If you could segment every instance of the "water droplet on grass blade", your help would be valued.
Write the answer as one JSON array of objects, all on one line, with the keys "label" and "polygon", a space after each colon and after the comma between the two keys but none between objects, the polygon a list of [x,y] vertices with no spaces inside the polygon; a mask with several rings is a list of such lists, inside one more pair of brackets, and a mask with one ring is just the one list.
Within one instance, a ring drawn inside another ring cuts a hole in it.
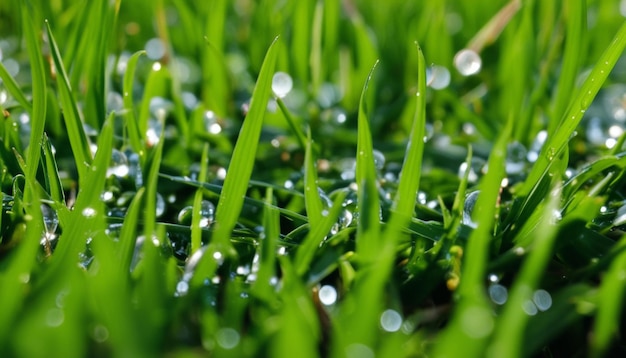
[{"label": "water droplet on grass blade", "polygon": [[319,298],[321,303],[327,306],[328,306],[332,305],[336,303],[338,297],[336,289],[332,286],[328,285],[323,285],[320,289],[318,293]]},{"label": "water droplet on grass blade", "polygon": [[538,313],[538,309],[534,302],[530,300],[527,300],[522,303],[522,308],[524,312],[528,315],[533,316],[537,314]]},{"label": "water droplet on grass blade", "polygon": [[82,215],[87,218],[92,218],[96,216],[97,212],[95,209],[90,207],[87,207],[82,210]]},{"label": "water droplet on grass blade", "polygon": [[524,170],[526,165],[527,151],[525,147],[521,143],[517,142],[511,142],[507,147],[507,155],[505,167],[506,173],[510,175],[515,174],[519,174]]},{"label": "water droplet on grass blade", "polygon": [[502,305],[507,301],[508,297],[508,293],[507,288],[499,284],[494,284],[489,286],[488,291],[490,297],[493,302],[499,305]]},{"label": "water droplet on grass blade", "polygon": [[436,90],[440,90],[446,88],[450,84],[451,76],[449,70],[445,67],[437,65],[432,65],[427,71],[427,84],[432,88]]},{"label": "water droplet on grass blade", "polygon": [[463,214],[462,223],[473,228],[477,228],[477,224],[472,219],[472,214],[479,195],[480,191],[475,191],[468,194],[465,199],[464,209]]},{"label": "water droplet on grass blade", "polygon": [[455,66],[461,75],[468,76],[473,75],[479,72],[482,65],[482,61],[479,55],[475,51],[468,49],[463,49],[456,54],[453,61]]},{"label": "water droplet on grass blade", "polygon": [[229,328],[221,328],[216,332],[215,338],[218,344],[225,349],[232,349],[236,347],[239,343],[240,339],[240,335],[235,329]]},{"label": "water droplet on grass blade", "polygon": [[382,170],[385,164],[385,157],[383,153],[378,150],[374,149],[372,155],[373,153],[374,164],[377,170]]},{"label": "water droplet on grass blade", "polygon": [[41,204],[40,206],[43,218],[46,233],[53,234],[55,233],[58,227],[59,221],[56,211],[46,204]]},{"label": "water droplet on grass blade", "polygon": [[111,155],[111,163],[107,171],[107,177],[114,176],[121,178],[125,177],[129,174],[130,170],[128,159],[124,153],[116,149],[113,149]]},{"label": "water droplet on grass blade", "polygon": [[380,318],[380,322],[381,326],[385,331],[390,332],[394,332],[398,331],[401,327],[403,321],[401,316],[396,310],[388,309],[383,312]]},{"label": "water droplet on grass blade", "polygon": [[273,77],[271,86],[273,91],[277,97],[282,98],[286,96],[293,88],[293,81],[290,75],[284,72],[276,72]]},{"label": "water droplet on grass blade", "polygon": [[533,301],[537,308],[541,311],[545,311],[549,309],[551,307],[552,303],[552,298],[550,294],[550,293],[545,290],[541,289],[539,289],[533,293]]},{"label": "water droplet on grass blade", "polygon": [[166,51],[165,44],[158,38],[152,38],[146,42],[145,49],[147,57],[152,60],[159,60],[165,55]]}]

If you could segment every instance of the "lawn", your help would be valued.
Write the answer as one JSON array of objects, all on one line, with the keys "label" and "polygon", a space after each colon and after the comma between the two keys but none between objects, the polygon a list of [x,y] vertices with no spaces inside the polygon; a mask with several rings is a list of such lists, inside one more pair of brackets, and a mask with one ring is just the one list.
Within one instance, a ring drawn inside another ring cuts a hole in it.
[{"label": "lawn", "polygon": [[0,4],[0,186],[0,357],[583,357],[626,356],[626,56],[626,1],[459,0],[455,1],[279,0],[3,0]]}]

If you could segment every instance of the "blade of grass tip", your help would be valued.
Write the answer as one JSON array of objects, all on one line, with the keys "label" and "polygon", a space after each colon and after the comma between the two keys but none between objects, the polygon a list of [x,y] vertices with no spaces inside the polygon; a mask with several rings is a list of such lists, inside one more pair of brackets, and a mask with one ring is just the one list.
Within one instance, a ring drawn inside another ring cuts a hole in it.
[{"label": "blade of grass tip", "polygon": [[561,200],[560,183],[555,184],[547,204],[543,210],[543,215],[539,224],[540,235],[536,235],[531,250],[510,290],[509,297],[499,317],[496,329],[489,350],[494,357],[517,357],[522,352],[525,341],[525,332],[530,316],[523,311],[525,305],[533,300],[533,293],[539,284],[553,253],[553,247],[558,227],[554,222],[554,212],[558,210]]},{"label": "blade of grass tip", "polygon": [[271,83],[278,50],[277,37],[270,46],[260,72],[258,80],[253,92],[248,113],[245,118],[236,143],[218,203],[216,210],[216,228],[213,234],[213,241],[220,247],[234,253],[230,239],[231,233],[236,224],[243,205],[255,160],[258,143],[265,113],[271,90]]},{"label": "blade of grass tip", "polygon": [[297,251],[294,264],[297,275],[303,276],[309,268],[317,249],[326,237],[337,220],[342,209],[342,204],[348,192],[341,192],[335,199],[330,209],[327,211],[326,215],[321,215],[317,224],[318,225],[310,225],[310,230]]},{"label": "blade of grass tip", "polygon": [[[22,25],[28,51],[31,69],[33,103],[32,108],[31,130],[28,150],[26,154],[26,160],[28,165],[24,173],[26,177],[35,180],[41,155],[41,142],[45,124],[47,99],[46,82],[46,76],[39,40],[38,42],[36,27],[34,20],[30,14],[34,13],[29,5],[21,8],[22,16]],[[29,201],[29,192],[30,186],[27,186],[25,196],[26,201]]]},{"label": "blade of grass tip", "polygon": [[563,60],[556,88],[556,93],[553,98],[552,119],[549,124],[548,129],[548,133],[554,133],[561,117],[566,110],[571,97],[571,91],[575,86],[575,82],[584,57],[579,55],[583,52],[583,44],[587,27],[586,20],[587,12],[585,0],[575,0],[567,3],[564,7],[566,15],[567,27],[565,45],[562,56]]},{"label": "blade of grass tip", "polygon": [[48,38],[50,43],[51,53],[57,75],[57,83],[65,121],[71,148],[75,160],[79,178],[79,185],[82,185],[87,175],[88,166],[92,163],[92,158],[88,139],[84,131],[83,124],[80,118],[77,105],[73,95],[68,76],[65,70],[59,50],[49,24],[46,20],[46,26]]},{"label": "blade of grass tip", "polygon": [[[200,249],[202,244],[201,240],[202,236],[202,228],[201,224],[202,214],[201,209],[203,197],[203,188],[198,188],[195,193],[193,205],[191,232],[191,253],[193,253]],[[201,160],[201,165],[198,180],[201,183],[205,182],[207,178],[209,159],[209,144],[205,143],[202,153]]]},{"label": "blade of grass tip", "polygon": [[483,353],[488,342],[488,337],[492,334],[495,323],[492,311],[487,300],[483,283],[489,258],[489,252],[501,184],[505,174],[506,146],[512,132],[513,122],[511,118],[495,144],[488,162],[488,170],[480,183],[480,193],[473,211],[472,220],[478,224],[469,237],[466,251],[462,265],[460,284],[457,291],[459,300],[452,317],[451,321],[445,330],[441,332],[433,352],[433,356],[479,356]]},{"label": "blade of grass tip", "polygon": [[376,172],[373,154],[373,148],[372,139],[366,107],[366,97],[369,84],[378,61],[376,61],[369,74],[363,87],[359,105],[358,116],[358,132],[356,168],[356,181],[358,186],[357,199],[357,207],[358,213],[356,247],[361,259],[365,262],[374,262],[378,256],[381,242],[379,242],[380,234],[380,206],[378,194]]},{"label": "blade of grass tip", "polygon": [[275,274],[276,249],[280,233],[280,218],[279,213],[272,204],[274,199],[272,188],[268,188],[266,194],[265,202],[269,204],[264,207],[263,226],[263,232],[260,238],[260,245],[258,246],[257,253],[259,257],[259,269],[257,273],[257,278],[252,287],[251,292],[258,297],[265,300],[270,301],[275,291],[275,287],[271,283],[272,278]]},{"label": "blade of grass tip", "polygon": [[320,190],[317,184],[317,175],[312,150],[312,142],[310,129],[309,127],[307,134],[307,138],[305,156],[305,169],[304,182],[305,206],[310,225],[314,228],[318,226],[322,220],[324,208],[320,197],[319,190]]},{"label": "blade of grass tip", "polygon": [[595,97],[623,52],[626,45],[626,22],[620,28],[609,46],[602,55],[583,84],[582,86],[570,103],[567,110],[561,120],[559,125],[554,131],[550,133],[547,141],[543,148],[524,185],[520,190],[520,196],[527,196],[533,189],[536,183],[541,182],[541,178],[547,174],[553,162],[554,158],[561,155],[565,149],[574,130],[575,130],[587,109]]},{"label": "blade of grass tip", "polygon": [[123,83],[123,99],[125,114],[125,127],[128,131],[128,135],[131,147],[139,155],[142,160],[144,160],[144,145],[142,136],[139,129],[135,114],[135,104],[133,98],[133,88],[135,71],[139,57],[145,55],[145,51],[141,50],[133,54],[129,59],[126,66],[126,70],[124,74]]},{"label": "blade of grass tip", "polygon": [[604,357],[612,341],[616,339],[620,324],[619,319],[624,311],[624,297],[626,289],[624,272],[626,272],[626,236],[625,234],[615,246],[613,251],[618,253],[614,259],[606,273],[603,275],[598,295],[597,309],[595,317],[594,328],[593,334],[591,340],[591,357]]},{"label": "blade of grass tip", "polygon": [[411,101],[415,107],[413,117],[413,121],[404,159],[399,179],[397,192],[392,205],[392,217],[390,221],[399,227],[404,227],[413,216],[415,208],[416,199],[421,176],[421,171],[424,148],[424,140],[426,117],[426,74],[424,57],[421,49],[418,43],[415,42],[418,58],[418,88],[414,98]]},{"label": "blade of grass tip", "polygon": [[9,93],[28,113],[32,114],[32,107],[30,103],[25,96],[17,83],[13,78],[8,72],[2,62],[0,62],[0,78]]}]

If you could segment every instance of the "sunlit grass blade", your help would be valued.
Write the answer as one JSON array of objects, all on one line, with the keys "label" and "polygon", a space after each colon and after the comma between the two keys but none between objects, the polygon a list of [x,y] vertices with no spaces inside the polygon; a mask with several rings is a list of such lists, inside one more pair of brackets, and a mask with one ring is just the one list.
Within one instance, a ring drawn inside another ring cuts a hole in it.
[{"label": "sunlit grass blade", "polygon": [[603,85],[612,69],[626,47],[626,24],[623,24],[617,33],[609,46],[599,59],[589,75],[576,95],[571,101],[565,114],[562,118],[558,127],[551,133],[549,133],[548,139],[541,151],[537,160],[520,192],[520,196],[526,196],[531,192],[537,183],[541,182],[541,178],[547,174],[553,162],[554,158],[559,156],[563,153],[572,134],[580,122],[585,112],[600,89]]},{"label": "sunlit grass blade", "polygon": [[421,49],[416,42],[416,46],[418,61],[418,88],[415,97],[411,99],[411,105],[415,108],[413,114],[413,121],[400,176],[398,184],[398,190],[395,196],[392,209],[395,215],[403,216],[404,221],[409,220],[414,214],[416,199],[420,181],[424,148],[424,141],[426,118],[426,74],[424,57]]},{"label": "sunlit grass blade", "polygon": [[[206,44],[203,56],[203,71],[205,75],[203,78],[203,98],[208,107],[216,113],[220,117],[224,117],[229,114],[231,89],[229,74],[229,70],[221,50],[210,39],[215,37],[206,37]],[[221,3],[224,1],[218,1],[214,3]],[[219,44],[221,40],[217,40]]]},{"label": "sunlit grass blade", "polygon": [[51,30],[50,25],[46,22],[47,33],[50,43],[52,57],[57,74],[57,83],[66,126],[79,177],[79,185],[84,184],[92,158],[88,139],[84,131],[83,124],[78,111],[78,107],[73,94],[67,74],[65,70],[59,50]]},{"label": "sunlit grass blade", "polygon": [[133,84],[135,80],[135,73],[138,61],[140,56],[145,55],[145,51],[138,51],[131,56],[128,61],[126,67],[123,80],[123,97],[125,121],[125,127],[128,133],[130,144],[133,150],[140,155],[140,158],[144,158],[143,152],[144,150],[144,146],[143,137],[140,132],[135,113],[135,104],[133,98]]},{"label": "sunlit grass blade", "polygon": [[295,77],[303,83],[310,83],[310,72],[310,58],[312,35],[312,28],[311,24],[313,17],[314,2],[309,0],[295,2],[291,21],[293,21],[293,32],[290,45],[291,59],[294,66],[294,71]]},{"label": "sunlit grass blade", "polygon": [[486,295],[484,284],[484,279],[489,258],[490,245],[493,238],[493,229],[502,179],[505,173],[504,166],[506,158],[506,144],[510,138],[513,122],[509,121],[505,130],[500,136],[494,146],[489,159],[487,172],[479,184],[481,190],[472,214],[472,219],[477,225],[468,240],[465,252],[462,257],[462,268],[459,286],[457,290],[458,296],[458,301],[448,328],[441,333],[433,352],[434,356],[479,356],[484,350],[487,344],[487,339],[492,333],[495,323]]},{"label": "sunlit grass blade", "polygon": [[358,229],[356,242],[357,248],[360,258],[366,262],[374,262],[379,253],[378,251],[381,247],[380,236],[380,201],[378,194],[376,171],[373,155],[373,148],[372,139],[367,111],[366,97],[368,92],[368,87],[377,63],[376,63],[369,74],[364,85],[359,105],[358,118],[358,134],[356,168],[356,180],[358,187],[358,202],[357,206],[358,214],[357,225]]},{"label": "sunlit grass blade", "polygon": [[[22,25],[30,60],[31,67],[32,89],[33,95],[31,129],[28,151],[26,155],[27,166],[24,173],[28,180],[35,180],[41,155],[41,147],[40,145],[45,125],[47,99],[46,82],[46,77],[40,43],[37,37],[37,27],[31,15],[36,13],[29,6],[25,6],[21,9],[22,17]],[[35,188],[26,187],[26,197],[28,200],[28,191]]]},{"label": "sunlit grass blade", "polygon": [[234,149],[216,210],[216,229],[213,235],[213,239],[216,244],[225,248],[232,248],[230,241],[231,232],[236,224],[244,201],[255,160],[257,147],[265,113],[271,90],[271,84],[278,48],[276,39],[269,48],[251,99],[249,111],[245,119]]},{"label": "sunlit grass blade", "polygon": [[575,87],[575,82],[579,72],[583,57],[578,54],[583,53],[585,40],[585,34],[587,31],[587,10],[586,1],[582,0],[570,1],[565,7],[567,32],[563,56],[563,61],[557,83],[556,88],[556,93],[553,100],[552,117],[548,127],[548,132],[553,133],[556,129],[563,117],[571,98],[571,89]]},{"label": "sunlit grass blade", "polygon": [[538,230],[539,234],[535,236],[530,253],[525,261],[514,282],[505,306],[499,317],[489,351],[496,356],[516,357],[523,351],[525,340],[524,333],[530,317],[524,311],[524,306],[533,301],[533,294],[538,287],[544,274],[547,266],[552,257],[554,244],[557,232],[557,227],[554,222],[555,213],[559,208],[561,200],[560,183],[557,182],[551,194],[548,202],[543,209],[543,213]]}]

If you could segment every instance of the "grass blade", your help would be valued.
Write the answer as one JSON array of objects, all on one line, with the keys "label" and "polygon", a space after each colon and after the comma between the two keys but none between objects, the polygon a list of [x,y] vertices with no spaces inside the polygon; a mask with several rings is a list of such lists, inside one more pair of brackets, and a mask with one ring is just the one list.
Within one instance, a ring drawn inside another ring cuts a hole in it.
[{"label": "grass blade", "polygon": [[79,177],[79,185],[83,184],[87,176],[88,167],[91,163],[92,159],[89,142],[84,130],[82,121],[80,118],[77,105],[73,95],[72,89],[57,45],[48,22],[46,22],[46,27],[48,36],[50,43],[52,57],[57,74],[57,83],[65,121],[72,150],[74,156]]},{"label": "grass blade", "polygon": [[[31,70],[33,97],[30,143],[26,157],[27,166],[24,174],[28,180],[35,180],[41,155],[41,142],[45,124],[47,99],[46,80],[43,59],[40,47],[40,43],[37,38],[37,34],[35,22],[31,15],[37,12],[26,6],[21,9],[22,15],[22,23],[31,65]],[[27,202],[29,199],[28,194],[31,188],[27,185],[26,192]]]},{"label": "grass blade", "polygon": [[510,137],[513,123],[511,119],[495,145],[488,162],[488,170],[480,184],[480,193],[473,211],[472,220],[478,224],[469,238],[462,266],[460,285],[457,291],[459,300],[448,329],[442,332],[434,349],[433,356],[480,356],[488,343],[487,339],[492,333],[495,323],[486,295],[483,283],[489,258],[490,245],[493,237],[492,232],[495,221],[495,217],[501,182],[505,173],[504,167],[506,156],[506,144]]},{"label": "grass blade", "polygon": [[520,191],[520,196],[527,196],[548,172],[552,165],[554,158],[560,156],[566,148],[572,134],[580,122],[585,112],[606,80],[609,74],[626,47],[626,24],[623,24],[618,31],[610,45],[602,55],[576,95],[569,104],[567,112],[562,118],[559,125],[550,135],[528,177],[524,185]]},{"label": "grass blade", "polygon": [[146,51],[138,51],[131,56],[128,61],[126,67],[123,80],[123,100],[125,112],[125,127],[128,131],[129,140],[132,148],[143,160],[144,156],[143,153],[145,148],[142,135],[141,134],[136,120],[135,109],[135,104],[133,98],[133,86],[136,67],[140,56],[145,55]]},{"label": "grass blade", "polygon": [[392,209],[394,212],[394,216],[399,215],[404,217],[403,220],[408,221],[414,215],[415,205],[421,174],[422,160],[424,149],[424,141],[426,118],[426,74],[424,57],[420,46],[416,42],[416,47],[418,58],[418,88],[415,97],[411,100],[414,104],[415,108],[413,116],[413,121],[400,176],[398,186],[398,190],[394,199]]},{"label": "grass blade", "polygon": [[215,241],[219,246],[232,249],[230,238],[231,232],[235,226],[242,208],[254,164],[256,151],[265,113],[271,90],[271,84],[278,48],[276,39],[269,48],[251,99],[249,111],[245,119],[235,146],[224,184],[216,210],[216,229],[213,236]]}]

